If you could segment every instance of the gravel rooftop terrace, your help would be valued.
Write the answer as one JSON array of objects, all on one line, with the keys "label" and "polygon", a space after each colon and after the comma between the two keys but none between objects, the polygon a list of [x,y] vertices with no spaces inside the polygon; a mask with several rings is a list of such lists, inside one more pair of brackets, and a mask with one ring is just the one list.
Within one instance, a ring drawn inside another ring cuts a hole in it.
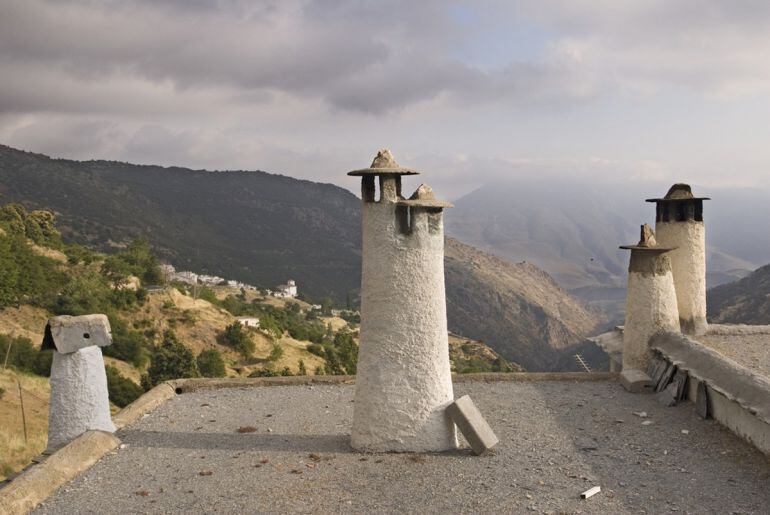
[{"label": "gravel rooftop terrace", "polygon": [[[628,395],[617,382],[540,381],[536,382],[464,382],[455,385],[455,396],[470,394],[501,440],[494,453],[477,458],[466,449],[440,454],[358,454],[349,450],[349,429],[353,408],[353,385],[283,386],[206,390],[176,396],[136,424],[117,433],[125,445],[50,497],[35,513],[309,513],[414,512],[429,513],[543,512],[548,513],[766,513],[770,504],[770,459],[714,422],[698,419],[691,403],[665,409],[651,395]],[[583,501],[579,494],[596,485],[603,491]]]},{"label": "gravel rooftop terrace", "polygon": [[757,334],[753,335],[710,335],[698,337],[697,340],[704,345],[712,349],[770,380],[770,334]]}]

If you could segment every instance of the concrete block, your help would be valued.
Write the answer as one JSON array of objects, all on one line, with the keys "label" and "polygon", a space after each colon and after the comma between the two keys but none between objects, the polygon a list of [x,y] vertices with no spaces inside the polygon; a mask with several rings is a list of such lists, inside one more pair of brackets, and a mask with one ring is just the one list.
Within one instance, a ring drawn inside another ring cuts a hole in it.
[{"label": "concrete block", "polygon": [[624,369],[620,375],[620,380],[623,387],[628,391],[632,393],[652,393],[654,390],[652,381],[648,375],[637,369]]},{"label": "concrete block", "polygon": [[456,400],[446,408],[448,414],[450,418],[458,427],[470,445],[474,454],[480,455],[494,447],[499,441],[491,428],[481,414],[469,396],[466,395]]},{"label": "concrete block", "polygon": [[112,342],[110,325],[107,316],[103,314],[93,314],[80,316],[59,316],[50,318],[46,330],[46,341],[50,337],[58,353],[67,354],[73,353],[83,348],[93,346],[102,347],[109,346]]}]

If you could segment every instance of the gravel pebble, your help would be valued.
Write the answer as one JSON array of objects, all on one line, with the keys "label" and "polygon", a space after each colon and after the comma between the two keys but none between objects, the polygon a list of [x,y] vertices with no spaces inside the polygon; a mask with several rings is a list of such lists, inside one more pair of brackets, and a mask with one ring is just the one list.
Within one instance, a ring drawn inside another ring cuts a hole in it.
[{"label": "gravel pebble", "polygon": [[[358,454],[349,449],[349,429],[353,408],[353,387],[344,385],[293,386],[211,390],[176,396],[134,425],[117,433],[127,447],[107,457],[55,494],[34,512],[40,514],[211,513],[388,513],[405,512],[448,513],[536,512],[551,513],[662,513],[676,510],[693,513],[765,513],[770,503],[770,464],[768,458],[712,421],[700,420],[689,403],[661,410],[653,396],[628,394],[615,382],[540,382],[461,383],[455,386],[455,396],[469,394],[501,440],[493,454],[475,458],[467,448],[440,454]],[[639,410],[656,413],[660,422],[651,427],[615,422]],[[601,486],[602,494],[581,501],[579,494],[593,486]],[[199,430],[200,412],[204,410],[215,421]],[[683,436],[681,427],[697,428],[697,435]],[[238,427],[256,427],[257,432],[237,433]],[[267,433],[267,419],[273,432]]]}]

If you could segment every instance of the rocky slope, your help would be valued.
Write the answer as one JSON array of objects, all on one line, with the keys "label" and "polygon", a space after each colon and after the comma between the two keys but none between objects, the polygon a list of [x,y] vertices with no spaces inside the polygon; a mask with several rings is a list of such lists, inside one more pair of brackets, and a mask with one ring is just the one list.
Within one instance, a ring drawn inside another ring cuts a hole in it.
[{"label": "rocky slope", "polygon": [[707,293],[707,303],[710,322],[723,323],[770,324],[770,264],[759,268],[746,277],[737,281],[712,288]]},{"label": "rocky slope", "polygon": [[547,274],[533,265],[526,263],[513,264],[447,237],[445,262],[447,293],[447,307],[450,330],[480,339],[505,358],[521,365],[528,371],[564,369],[564,356],[575,352],[575,347],[583,343],[586,336],[599,329],[604,320],[601,315],[567,293]]}]

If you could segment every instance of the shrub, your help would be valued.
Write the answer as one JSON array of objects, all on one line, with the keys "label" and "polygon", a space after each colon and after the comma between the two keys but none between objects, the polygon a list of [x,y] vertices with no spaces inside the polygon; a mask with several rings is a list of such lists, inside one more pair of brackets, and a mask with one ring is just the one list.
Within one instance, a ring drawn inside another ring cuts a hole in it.
[{"label": "shrub", "polygon": [[236,321],[225,328],[225,330],[217,337],[220,343],[235,349],[246,358],[251,358],[255,349],[255,344],[240,322]]},{"label": "shrub", "polygon": [[307,348],[308,352],[309,352],[315,355],[323,358],[325,355],[325,350],[323,346],[319,344],[310,344]]},{"label": "shrub", "polygon": [[215,349],[208,349],[201,352],[196,359],[199,372],[204,377],[225,377],[226,373],[225,364],[219,351]]},{"label": "shrub", "polygon": [[148,389],[164,381],[171,379],[197,377],[199,374],[196,361],[191,351],[177,339],[173,332],[166,330],[162,343],[153,352],[150,366],[142,379],[143,386]]},{"label": "shrub", "polygon": [[268,360],[274,362],[279,360],[283,355],[283,351],[282,347],[278,344],[274,343],[271,351],[268,357]]},{"label": "shrub", "polygon": [[6,353],[8,357],[8,365],[13,367],[17,370],[43,376],[49,376],[53,354],[51,350],[36,350],[29,338],[19,337],[12,337],[5,335],[0,335],[0,361],[5,362]]},{"label": "shrub", "polygon": [[145,336],[140,332],[129,329],[125,322],[115,317],[110,316],[110,323],[112,331],[113,341],[112,345],[102,348],[104,355],[116,358],[130,363],[139,368],[143,366],[147,361],[147,350],[149,346]]},{"label": "shrub", "polygon": [[248,377],[250,378],[263,377],[275,377],[279,375],[275,371],[268,368],[264,368],[262,369],[258,369],[251,372]]},{"label": "shrub", "polygon": [[108,392],[110,401],[121,408],[126,406],[138,398],[143,393],[143,389],[132,381],[120,374],[119,370],[115,366],[107,365],[105,368],[107,379]]},{"label": "shrub", "polygon": [[304,362],[301,358],[298,362],[298,374],[296,375],[303,376],[307,375],[307,372],[306,367]]}]

